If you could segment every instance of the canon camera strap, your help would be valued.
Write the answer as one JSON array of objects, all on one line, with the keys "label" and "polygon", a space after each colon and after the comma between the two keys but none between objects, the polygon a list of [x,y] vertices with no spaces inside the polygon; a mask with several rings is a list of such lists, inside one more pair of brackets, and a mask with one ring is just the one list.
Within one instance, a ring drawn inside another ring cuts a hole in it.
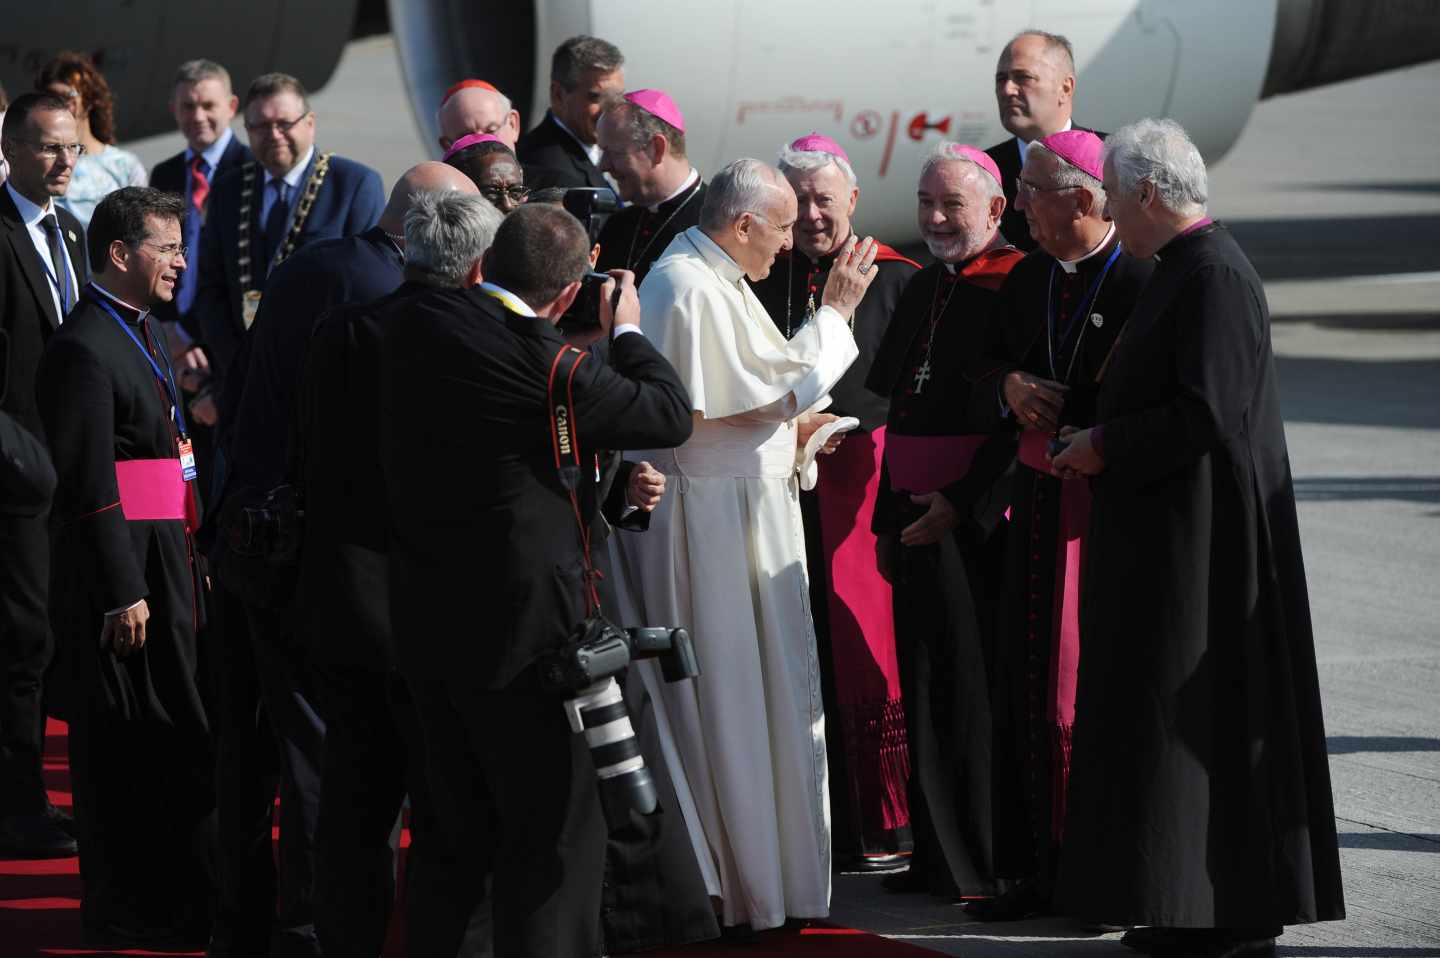
[{"label": "canon camera strap", "polygon": [[[577,526],[584,570],[583,594],[587,617],[600,614],[598,584],[600,574],[595,568],[591,556],[589,528],[584,520],[579,498],[581,462],[577,423],[573,398],[573,380],[580,363],[590,355],[581,349],[567,345],[561,349],[552,362],[548,380],[549,421],[554,461],[560,483],[570,498]],[[597,481],[599,477],[599,458],[595,454],[594,465]]]}]

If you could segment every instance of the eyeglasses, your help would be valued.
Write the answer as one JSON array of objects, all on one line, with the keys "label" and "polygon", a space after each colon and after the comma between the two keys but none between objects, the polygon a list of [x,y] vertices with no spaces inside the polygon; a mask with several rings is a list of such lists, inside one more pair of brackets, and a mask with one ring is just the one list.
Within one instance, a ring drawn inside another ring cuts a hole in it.
[{"label": "eyeglasses", "polygon": [[277,132],[283,135],[289,132],[297,125],[310,116],[311,112],[307,112],[292,120],[254,123],[247,120],[244,127],[251,133]]},{"label": "eyeglasses", "polygon": [[525,202],[531,192],[528,188],[521,186],[504,187],[486,186],[479,189],[480,194],[491,202],[496,203],[507,197],[512,200],[521,203]]},{"label": "eyeglasses", "polygon": [[80,143],[61,144],[57,143],[44,143],[32,141],[25,141],[43,155],[53,160],[58,160],[67,153],[77,158],[86,154],[86,147]]},{"label": "eyeglasses", "polygon": [[1015,181],[1017,197],[1031,197],[1038,193],[1055,192],[1079,188],[1075,185],[1046,187],[1033,185],[1017,175]]},{"label": "eyeglasses", "polygon": [[145,246],[155,252],[163,259],[185,258],[188,254],[188,247],[183,244],[176,243],[161,245],[154,245],[143,241],[140,245]]}]

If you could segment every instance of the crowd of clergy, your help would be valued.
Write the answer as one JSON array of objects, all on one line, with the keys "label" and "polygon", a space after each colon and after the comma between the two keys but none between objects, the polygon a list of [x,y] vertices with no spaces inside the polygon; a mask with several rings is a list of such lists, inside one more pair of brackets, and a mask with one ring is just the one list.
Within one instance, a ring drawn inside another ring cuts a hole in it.
[{"label": "crowd of clergy", "polygon": [[[776,155],[702,172],[687,157],[686,133],[704,124],[602,39],[574,36],[553,53],[549,111],[529,128],[502,90],[478,78],[456,82],[438,108],[439,155],[408,170],[386,197],[378,172],[317,145],[318,118],[299,79],[271,72],[238,95],[223,65],[197,59],[179,67],[170,104],[188,146],[147,174],[75,202],[75,187],[121,159],[105,79],[83,55],[61,55],[4,113],[0,325],[5,331],[0,499],[1,857],[80,857],[86,934],[109,948],[191,945],[216,958],[379,956],[398,908],[410,956],[591,956],[729,939],[828,917],[834,873],[872,870],[891,894],[940,896],[982,923],[1056,915],[1160,958],[1272,955],[1283,926],[1344,917],[1312,627],[1264,290],[1233,234],[1208,216],[1206,163],[1175,121],[1139,118],[1108,134],[1081,126],[1070,42],[1037,29],[1004,46],[992,82],[1006,140],[990,148],[940,141],[912,174],[923,264],[864,232],[864,186],[836,139],[799,127]],[[536,664],[596,608],[620,625],[683,627],[693,636],[700,676],[670,683],[651,660],[623,673],[623,700],[660,802],[622,822],[601,816],[594,759]],[[74,817],[46,798],[41,757],[46,712],[68,721]],[[568,489],[548,416],[563,364],[580,474]],[[575,189],[616,193],[618,211],[584,225],[567,212]],[[596,326],[574,312],[592,269],[608,274]],[[396,883],[398,820],[409,826],[405,882]]]}]

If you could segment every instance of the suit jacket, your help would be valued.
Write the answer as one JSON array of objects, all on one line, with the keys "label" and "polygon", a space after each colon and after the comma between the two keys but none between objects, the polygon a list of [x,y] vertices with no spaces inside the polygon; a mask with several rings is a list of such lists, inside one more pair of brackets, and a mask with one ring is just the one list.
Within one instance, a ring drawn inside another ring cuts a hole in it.
[{"label": "suit jacket", "polygon": [[[35,435],[43,437],[41,422],[34,401],[36,373],[46,343],[63,319],[57,314],[46,269],[8,191],[0,184],[0,334],[0,410],[8,412]],[[82,288],[89,278],[84,229],[72,214],[55,204],[64,243],[76,273],[77,288]]]},{"label": "suit jacket", "polygon": [[[1037,248],[1038,244],[1031,238],[1027,222],[1023,213],[1015,208],[1016,185],[1015,181],[1021,170],[1021,162],[1017,138],[1012,137],[985,150],[998,167],[1007,204],[1001,223],[1001,232],[1008,242],[1027,253]],[[1105,133],[1074,125],[1074,129],[1094,133],[1102,139],[1106,137]]]},{"label": "suit jacket", "polygon": [[[189,172],[184,150],[155,165],[150,176],[150,185],[154,188],[177,194],[184,198],[186,194]],[[231,139],[215,168],[208,176],[212,185],[226,174],[254,158],[249,147],[243,143],[239,135],[234,135]],[[178,285],[177,296],[170,302],[157,304],[150,314],[157,319],[168,322],[181,321],[190,337],[199,339],[199,329],[191,323],[188,316],[183,317],[178,314]],[[187,264],[187,271],[192,273],[192,281],[199,281],[194,275],[198,266],[200,228],[204,217],[192,225],[187,219],[184,232],[185,239],[196,259]],[[194,215],[195,211],[187,209],[187,215]]]},{"label": "suit jacket", "polygon": [[[403,317],[385,325],[382,333],[380,430],[381,462],[391,521],[390,568],[392,615],[399,626],[401,667],[414,674],[470,681],[478,688],[534,687],[535,676],[526,670],[541,654],[560,645],[585,614],[577,516],[556,475],[548,413],[547,376],[564,339],[548,321],[514,314],[480,289],[429,292],[406,303]],[[692,432],[691,402],[675,371],[643,335],[631,333],[612,342],[610,366],[590,357],[578,365],[573,381],[571,418],[582,454],[580,498],[584,521],[593,519],[598,491],[590,451],[599,449],[666,448],[682,444]]]},{"label": "suit jacket", "polygon": [[[212,183],[198,260],[199,278],[192,314],[210,358],[217,385],[216,394],[223,396],[225,376],[238,351],[244,332],[238,242],[240,200],[244,178],[244,167],[232,170]],[[296,250],[315,241],[353,235],[375,226],[386,202],[381,180],[377,171],[339,156],[331,156],[329,173],[317,196],[296,245]],[[261,257],[263,228],[259,221],[263,171],[256,170],[256,189],[251,212],[251,272],[253,284],[265,283],[265,267]],[[318,149],[305,178],[320,154]]]},{"label": "suit jacket", "polygon": [[525,185],[532,190],[550,187],[570,188],[575,187],[611,188],[609,183],[593,163],[575,138],[559,126],[551,112],[547,111],[545,118],[533,129],[524,134],[516,144],[516,153],[524,168]]},{"label": "suit jacket", "polygon": [[50,504],[57,480],[53,465],[43,443],[7,414],[0,412],[0,516],[34,517],[43,514]]}]

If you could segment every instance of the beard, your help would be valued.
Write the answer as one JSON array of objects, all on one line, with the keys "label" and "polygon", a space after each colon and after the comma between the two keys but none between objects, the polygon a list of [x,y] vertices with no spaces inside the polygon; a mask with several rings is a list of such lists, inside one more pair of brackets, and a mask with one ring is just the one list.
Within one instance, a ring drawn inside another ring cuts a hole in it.
[{"label": "beard", "polygon": [[948,238],[925,236],[924,242],[931,255],[944,262],[954,262],[966,259],[971,247],[970,237],[963,235]]}]

